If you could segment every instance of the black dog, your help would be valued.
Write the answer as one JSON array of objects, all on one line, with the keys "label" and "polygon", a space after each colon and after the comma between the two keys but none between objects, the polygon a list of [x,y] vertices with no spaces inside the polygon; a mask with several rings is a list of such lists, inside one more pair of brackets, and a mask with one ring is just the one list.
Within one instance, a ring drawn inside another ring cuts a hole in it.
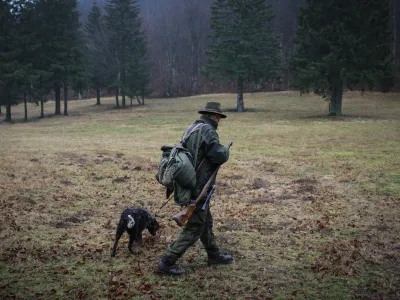
[{"label": "black dog", "polygon": [[128,248],[131,253],[135,254],[132,250],[132,246],[133,242],[137,242],[140,245],[142,245],[142,231],[147,228],[150,233],[154,236],[159,228],[159,224],[155,218],[151,216],[149,212],[143,209],[139,208],[127,208],[122,212],[120,220],[117,227],[115,241],[112,252],[111,256],[115,257],[118,242],[123,233],[124,233],[126,230],[129,236],[129,241]]}]

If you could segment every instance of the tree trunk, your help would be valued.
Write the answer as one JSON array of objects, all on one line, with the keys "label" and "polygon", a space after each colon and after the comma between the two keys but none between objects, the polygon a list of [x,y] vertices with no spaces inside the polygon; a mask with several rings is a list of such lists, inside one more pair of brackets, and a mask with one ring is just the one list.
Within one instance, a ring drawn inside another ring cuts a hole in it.
[{"label": "tree trunk", "polygon": [[132,108],[133,104],[133,97],[130,97],[130,105]]},{"label": "tree trunk", "polygon": [[100,101],[100,88],[97,88],[96,91],[97,96],[97,100],[96,105],[100,105],[101,104]]},{"label": "tree trunk", "polygon": [[6,117],[5,121],[7,122],[11,122],[11,104],[9,99],[6,105]]},{"label": "tree trunk", "polygon": [[145,103],[145,91],[146,90],[142,89],[142,105],[146,104]]},{"label": "tree trunk", "polygon": [[117,108],[121,107],[119,105],[119,88],[116,88],[116,108]]},{"label": "tree trunk", "polygon": [[123,92],[122,97],[122,107],[124,108],[126,105],[125,99],[125,95]]},{"label": "tree trunk", "polygon": [[31,103],[32,103],[32,85],[30,82],[30,86],[28,92],[28,102]]},{"label": "tree trunk", "polygon": [[240,77],[237,82],[237,112],[244,112],[245,110],[244,106],[243,91],[243,81]]},{"label": "tree trunk", "polygon": [[1,105],[0,106],[0,116],[2,114]]},{"label": "tree trunk", "polygon": [[60,87],[58,86],[56,87],[55,88],[55,115],[61,115],[61,106],[60,101],[61,103],[61,94]]},{"label": "tree trunk", "polygon": [[[125,108],[126,106],[126,100],[125,102],[126,96],[126,72],[124,68],[122,68],[120,74],[121,74],[120,79],[121,79],[120,81],[121,87],[120,91],[122,98],[122,108]],[[121,61],[125,61],[123,57]]]},{"label": "tree trunk", "polygon": [[41,111],[40,118],[44,118],[44,103],[43,98],[41,98],[40,103]]},{"label": "tree trunk", "polygon": [[68,114],[68,96],[67,91],[68,93],[68,88],[66,84],[64,86],[64,115],[67,116]]},{"label": "tree trunk", "polygon": [[329,106],[329,115],[332,116],[340,116],[342,113],[342,105],[343,87],[343,83],[341,79],[336,79],[332,80],[332,91]]},{"label": "tree trunk", "polygon": [[24,121],[27,121],[28,117],[27,106],[27,94],[28,93],[24,92]]}]

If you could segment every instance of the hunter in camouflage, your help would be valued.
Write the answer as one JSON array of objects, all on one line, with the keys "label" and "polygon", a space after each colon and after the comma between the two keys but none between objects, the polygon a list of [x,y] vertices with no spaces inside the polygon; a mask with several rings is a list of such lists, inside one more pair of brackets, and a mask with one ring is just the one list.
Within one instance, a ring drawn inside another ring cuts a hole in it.
[{"label": "hunter in camouflage", "polygon": [[[184,272],[181,268],[177,267],[175,263],[185,252],[187,249],[193,245],[200,239],[208,255],[208,265],[227,264],[234,262],[231,255],[221,253],[219,248],[216,244],[213,232],[213,221],[209,204],[203,211],[204,199],[198,203],[194,212],[186,224],[176,241],[171,244],[166,251],[157,266],[157,271],[162,274],[179,276]],[[202,116],[195,123],[204,123],[202,130],[192,133],[185,143],[186,147],[195,158],[198,135],[201,133],[196,163],[197,177],[196,187],[192,192],[192,199],[198,196],[215,169],[229,159],[229,152],[228,148],[220,144],[218,135],[216,131],[221,118],[226,118],[226,115],[222,113],[219,103],[213,102],[208,102],[203,110],[198,111]]]}]

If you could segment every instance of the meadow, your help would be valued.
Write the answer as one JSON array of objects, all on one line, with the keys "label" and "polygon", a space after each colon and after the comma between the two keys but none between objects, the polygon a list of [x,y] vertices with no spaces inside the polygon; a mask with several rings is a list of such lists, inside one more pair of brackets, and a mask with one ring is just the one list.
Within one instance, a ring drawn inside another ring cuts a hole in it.
[{"label": "meadow", "polygon": [[[23,122],[23,105],[13,108],[14,124],[0,123],[0,298],[5,299],[400,299],[400,94],[345,93],[342,117],[327,117],[327,103],[315,96],[301,96],[295,92],[245,94],[246,113],[235,113],[235,94],[206,95],[183,98],[146,100],[146,105],[114,110],[114,99],[102,99],[102,105],[96,107],[94,99],[69,102],[69,116],[50,116],[39,120],[39,107],[29,105],[30,122]],[[218,101],[229,117],[221,121],[218,131],[222,145],[233,141],[229,161],[220,168],[212,209],[216,238],[221,248],[235,256],[235,264],[208,268],[206,254],[200,242],[188,250],[178,263],[188,272],[180,278],[163,277],[155,274],[155,267],[169,243],[175,239],[180,230],[171,217],[180,210],[171,200],[157,215],[162,227],[155,238],[146,232],[140,254],[134,256],[127,251],[127,235],[120,240],[116,258],[110,258],[118,216],[126,206],[139,206],[155,212],[165,201],[164,189],[154,178],[161,152],[161,145],[177,143],[185,128],[198,118],[197,112],[208,101]],[[45,113],[54,112],[54,102],[45,104]]]}]

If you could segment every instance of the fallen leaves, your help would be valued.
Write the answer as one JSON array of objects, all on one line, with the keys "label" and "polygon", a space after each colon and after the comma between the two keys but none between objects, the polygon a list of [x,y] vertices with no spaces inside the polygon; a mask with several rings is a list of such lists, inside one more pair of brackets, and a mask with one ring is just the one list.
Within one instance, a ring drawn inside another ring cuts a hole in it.
[{"label": "fallen leaves", "polygon": [[320,257],[317,260],[312,267],[316,272],[326,272],[331,273],[335,275],[340,275],[353,276],[357,274],[357,270],[360,266],[362,256],[361,253],[362,249],[362,245],[360,241],[354,239],[349,241],[334,240],[333,242],[326,245],[322,246],[321,253]]},{"label": "fallen leaves", "polygon": [[130,177],[126,175],[122,177],[118,177],[112,180],[112,183],[122,183],[127,181],[131,178]]}]

